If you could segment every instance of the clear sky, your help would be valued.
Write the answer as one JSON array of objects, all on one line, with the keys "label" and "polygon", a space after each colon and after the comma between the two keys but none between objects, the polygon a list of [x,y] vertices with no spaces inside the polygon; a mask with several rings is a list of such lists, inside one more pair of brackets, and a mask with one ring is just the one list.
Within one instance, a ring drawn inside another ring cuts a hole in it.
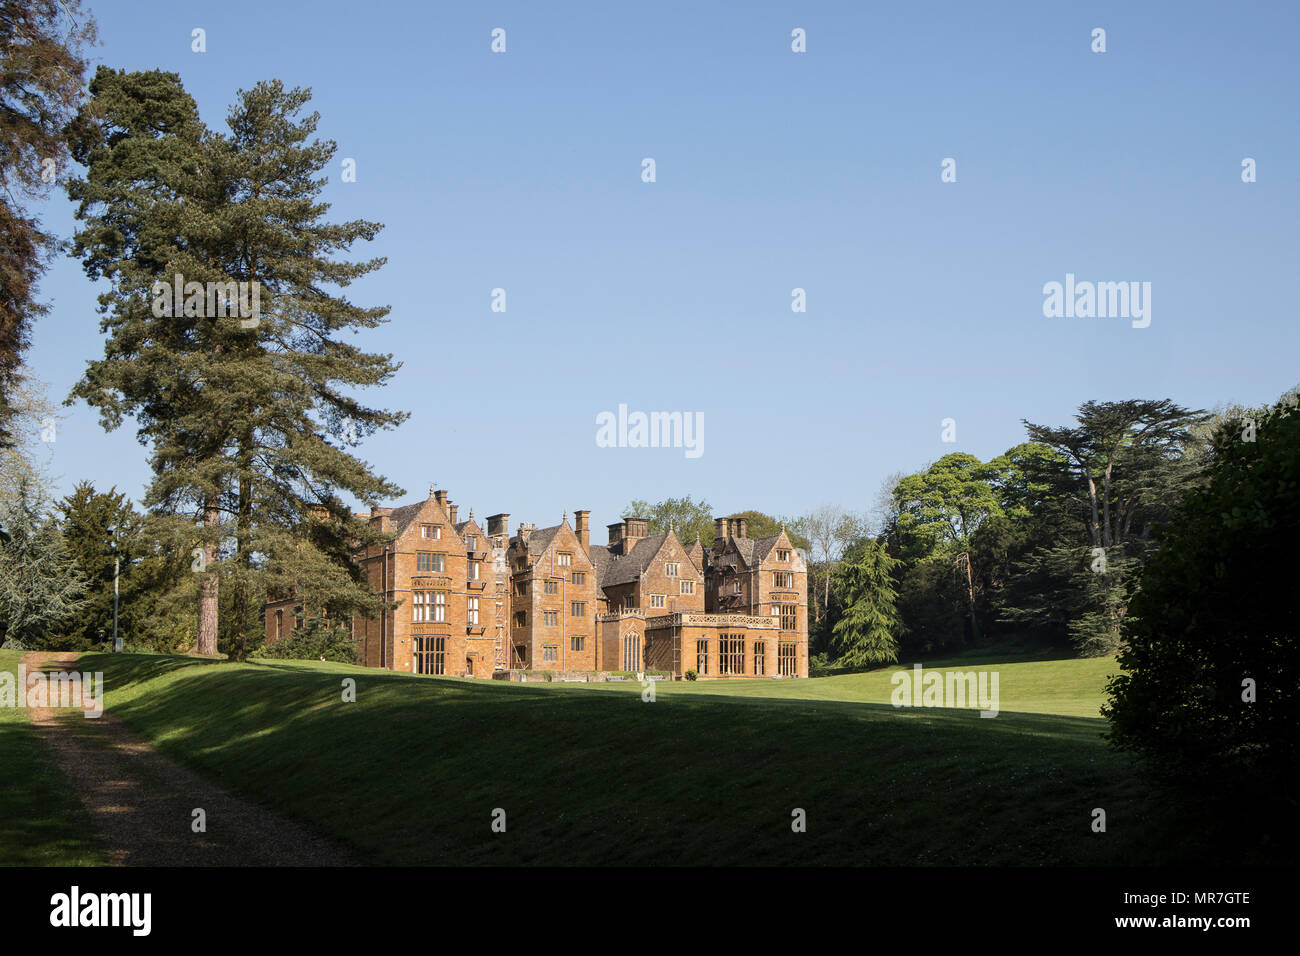
[{"label": "clear sky", "polygon": [[[827,502],[865,511],[888,473],[914,470],[955,449],[988,458],[1025,439],[1020,419],[1062,425],[1085,399],[1168,398],[1192,407],[1269,401],[1300,381],[1300,331],[1296,311],[1300,222],[1300,3],[490,3],[89,0],[102,30],[96,60],[116,68],[176,70],[210,126],[221,129],[236,90],[270,77],[311,88],[322,135],[340,146],[325,194],[333,219],[367,217],[387,227],[355,256],[386,255],[389,264],[348,291],[358,303],[392,305],[390,324],[357,340],[404,363],[392,385],[368,398],[414,414],[399,430],[367,439],[359,453],[416,499],[436,480],[463,507],[549,525],[584,507],[597,527],[615,520],[628,500],[693,494],[723,513],[750,508],[793,515]],[[61,259],[41,285],[53,311],[36,325],[29,363],[61,402],[89,359],[102,354],[93,286],[73,259]],[[72,405],[48,451],[61,493],[84,478],[139,498],[150,475],[132,427],[105,434],[90,408]],[[1151,282],[1151,325],[1137,330],[1124,318],[1044,318],[1043,286],[1070,273],[1081,280]],[[597,448],[596,415],[627,408],[703,413],[703,455],[687,459],[683,449]],[[45,209],[46,224],[65,237],[75,225],[61,193]],[[340,183],[341,158],[356,158],[357,182]],[[491,53],[491,31],[506,29],[507,53]],[[1258,182],[1242,183],[1242,158],[1256,160]],[[492,289],[506,289],[507,312],[490,311]],[[792,29],[806,30],[807,53],[791,52]],[[941,420],[956,419],[956,443],[941,442]],[[791,312],[793,288],[806,289],[807,312]],[[942,160],[955,159],[957,182],[940,182]],[[1091,52],[1093,28],[1106,29],[1106,53]],[[191,52],[193,28],[205,29],[207,53]],[[641,181],[644,157],[655,159],[657,182]]]}]

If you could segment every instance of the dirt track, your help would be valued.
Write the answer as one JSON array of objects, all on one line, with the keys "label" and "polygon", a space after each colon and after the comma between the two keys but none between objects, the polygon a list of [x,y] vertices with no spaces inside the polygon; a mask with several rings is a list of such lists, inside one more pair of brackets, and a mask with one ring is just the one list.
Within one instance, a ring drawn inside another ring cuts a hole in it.
[{"label": "dirt track", "polygon": [[[158,753],[107,711],[100,718],[86,719],[79,710],[44,708],[29,708],[29,719],[38,730],[54,759],[92,817],[98,837],[112,865],[141,866],[333,866],[354,864],[348,853],[271,812],[232,795]],[[29,673],[39,670],[75,670],[76,653],[32,653],[23,658]],[[195,808],[206,810],[206,833],[191,830]]]}]

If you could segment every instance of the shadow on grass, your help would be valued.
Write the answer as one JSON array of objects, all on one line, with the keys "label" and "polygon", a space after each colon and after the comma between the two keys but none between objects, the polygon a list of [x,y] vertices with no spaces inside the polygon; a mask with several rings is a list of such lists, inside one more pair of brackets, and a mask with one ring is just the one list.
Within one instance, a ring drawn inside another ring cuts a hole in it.
[{"label": "shadow on grass", "polygon": [[[228,787],[346,841],[371,862],[487,864],[1027,864],[1172,862],[1186,847],[1160,836],[1169,828],[1132,761],[1105,748],[1097,719],[1021,713],[981,719],[977,711],[899,710],[881,703],[664,694],[649,705],[638,694],[421,677],[307,662],[226,663],[103,655],[82,665],[106,671],[110,709],[164,752]],[[1090,810],[1106,806],[1112,830],[1104,840],[1089,831]],[[808,832],[795,835],[789,824],[795,807],[809,813]],[[490,829],[497,808],[508,814],[508,836]],[[343,701],[343,678],[356,680],[356,702]]]},{"label": "shadow on grass", "polygon": [[3,758],[4,785],[0,789],[0,865],[11,866],[95,865],[104,862],[102,851],[93,836],[93,827],[71,788],[50,758],[38,733],[24,718],[0,720],[0,754]]}]

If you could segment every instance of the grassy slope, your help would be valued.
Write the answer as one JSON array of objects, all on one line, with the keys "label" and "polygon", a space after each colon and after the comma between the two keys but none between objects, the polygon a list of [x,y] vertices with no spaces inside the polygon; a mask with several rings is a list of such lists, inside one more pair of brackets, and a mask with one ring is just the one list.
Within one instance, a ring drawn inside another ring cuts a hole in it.
[{"label": "grassy slope", "polygon": [[[982,720],[974,711],[909,710],[836,699],[868,692],[888,700],[888,674],[806,681],[664,686],[653,704],[641,703],[638,686],[515,685],[418,677],[317,663],[207,664],[181,658],[107,655],[83,658],[82,668],[106,671],[110,709],[170,754],[222,784],[352,843],[369,861],[386,863],[701,864],[1001,864],[1170,862],[1193,857],[1187,841],[1174,840],[1168,811],[1148,794],[1134,763],[1104,746],[1100,719],[1016,713],[1009,683],[1030,703],[1050,700],[1049,687],[1002,677],[1002,716]],[[1110,832],[1094,835],[1089,827],[1093,807],[1106,808]],[[508,811],[508,833],[493,835],[488,824],[496,806]],[[791,808],[807,810],[808,833],[791,833]],[[341,702],[343,677],[357,679],[358,702]],[[1069,708],[1088,710],[1068,690],[1069,679],[1055,689]],[[820,699],[758,697],[792,689]],[[1036,673],[1054,687],[1061,678],[1050,669]],[[1096,687],[1097,673],[1077,678]]]},{"label": "grassy slope", "polygon": [[[1099,718],[1107,679],[1119,670],[1114,658],[1044,660],[1008,663],[984,656],[970,655],[925,663],[923,671],[998,672],[1000,710]],[[802,680],[679,681],[657,685],[656,696],[684,694],[857,702],[890,703],[894,685],[891,677],[900,670],[911,672],[911,664],[892,666],[862,673]],[[641,685],[635,681],[591,683],[591,688],[641,692]],[[572,686],[552,684],[542,686]]]},{"label": "grassy slope", "polygon": [[[50,757],[36,730],[29,723],[25,709],[0,707],[0,865],[96,865],[104,860],[93,839],[90,820]],[[22,656],[20,652],[0,651],[0,670],[15,674]]]}]

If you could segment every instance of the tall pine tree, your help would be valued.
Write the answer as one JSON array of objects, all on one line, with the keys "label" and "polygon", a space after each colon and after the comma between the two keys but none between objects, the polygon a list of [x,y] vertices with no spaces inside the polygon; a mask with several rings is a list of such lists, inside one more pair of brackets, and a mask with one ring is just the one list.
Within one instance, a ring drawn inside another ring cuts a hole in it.
[{"label": "tall pine tree", "polygon": [[[194,567],[201,577],[197,648],[203,655],[217,652],[220,579],[232,589],[231,618],[223,629],[228,652],[242,658],[260,627],[255,606],[265,592],[298,589],[315,611],[334,614],[375,613],[381,605],[350,559],[351,548],[380,539],[345,503],[345,494],[371,504],[402,492],[349,452],[367,434],[399,424],[407,415],[367,406],[354,397],[354,389],[384,384],[399,367],[390,356],[363,352],[340,337],[382,324],[388,308],[356,306],[341,293],[352,281],[382,266],[384,259],[349,261],[333,258],[359,240],[373,239],[382,226],[361,220],[330,224],[319,196],[336,145],[314,139],[318,114],[299,115],[310,94],[272,80],[240,93],[228,117],[229,135],[208,131],[174,73],[121,73],[101,69],[91,85],[92,98],[76,127],[75,147],[89,174],[70,190],[80,203],[77,248],[90,275],[112,278],[114,288],[100,298],[107,338],[104,359],[91,363],[73,393],[98,408],[110,428],[131,413],[152,450],[153,478],[145,504],[190,528],[198,520]],[[233,282],[258,292],[254,315],[228,315],[207,284]],[[159,293],[177,282],[202,284],[169,303]]]}]

